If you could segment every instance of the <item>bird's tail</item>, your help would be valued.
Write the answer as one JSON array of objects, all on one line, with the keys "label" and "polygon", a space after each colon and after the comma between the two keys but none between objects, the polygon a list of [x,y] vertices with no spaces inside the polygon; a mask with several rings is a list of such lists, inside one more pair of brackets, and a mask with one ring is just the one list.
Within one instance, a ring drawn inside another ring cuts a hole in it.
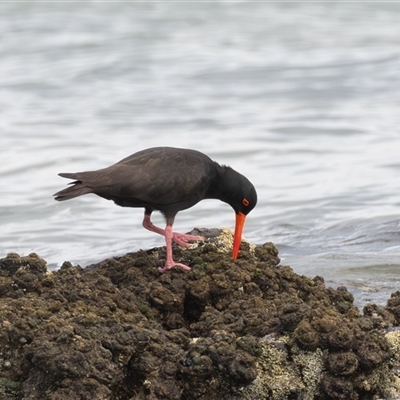
[{"label": "bird's tail", "polygon": [[[86,186],[79,180],[70,183],[72,186],[62,190],[54,194],[55,200],[60,201],[68,200],[73,198],[93,192],[92,188]],[[71,179],[78,179],[77,174],[71,173],[60,173],[59,176]]]}]

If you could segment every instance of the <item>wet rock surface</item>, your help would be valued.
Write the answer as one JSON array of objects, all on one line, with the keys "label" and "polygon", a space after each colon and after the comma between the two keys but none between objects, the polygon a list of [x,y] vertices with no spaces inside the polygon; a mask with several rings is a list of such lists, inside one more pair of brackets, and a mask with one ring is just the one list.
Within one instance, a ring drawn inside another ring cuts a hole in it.
[{"label": "wet rock surface", "polygon": [[279,265],[278,250],[270,243],[255,247],[243,242],[240,257],[235,262],[227,252],[221,252],[221,243],[214,238],[192,249],[174,248],[175,259],[193,266],[189,272],[178,269],[162,274],[157,269],[165,256],[165,248],[152,249],[109,259],[83,269],[66,261],[58,271],[49,272],[45,261],[35,254],[24,257],[12,253],[0,260],[0,399],[73,399],[108,399],[112,400],[159,399],[388,399],[400,396],[400,336],[397,327],[400,322],[400,292],[394,293],[385,307],[369,305],[361,312],[353,304],[353,296],[343,287],[336,289],[326,288],[321,277],[308,277],[295,274],[290,267]]}]

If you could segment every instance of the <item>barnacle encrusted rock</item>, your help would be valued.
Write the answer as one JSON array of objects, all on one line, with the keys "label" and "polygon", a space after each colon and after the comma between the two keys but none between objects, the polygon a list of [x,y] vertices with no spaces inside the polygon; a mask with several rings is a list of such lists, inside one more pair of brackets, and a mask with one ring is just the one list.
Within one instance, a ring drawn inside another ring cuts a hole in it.
[{"label": "barnacle encrusted rock", "polygon": [[151,399],[230,399],[390,399],[400,395],[399,292],[393,294],[386,307],[367,305],[362,313],[353,305],[353,295],[345,288],[326,288],[322,278],[297,275],[290,267],[279,265],[278,251],[271,242],[257,247],[243,242],[239,259],[234,261],[227,252],[221,251],[219,239],[215,236],[190,249],[174,248],[174,255],[193,268],[188,272],[177,269],[161,275],[157,269],[166,255],[163,247],[108,259],[85,268],[65,262],[58,271],[47,271],[45,261],[35,254],[23,257],[11,253],[0,261],[0,399],[17,400],[107,399],[112,400]]}]

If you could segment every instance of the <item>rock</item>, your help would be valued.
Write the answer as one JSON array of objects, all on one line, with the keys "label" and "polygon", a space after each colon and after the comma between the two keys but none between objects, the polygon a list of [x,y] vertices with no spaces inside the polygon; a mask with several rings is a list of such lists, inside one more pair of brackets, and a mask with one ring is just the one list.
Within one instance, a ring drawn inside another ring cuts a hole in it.
[{"label": "rock", "polygon": [[[193,267],[189,272],[178,269],[162,274],[156,270],[165,255],[165,248],[157,248],[108,259],[83,269],[66,261],[58,271],[48,272],[45,261],[35,254],[23,257],[13,253],[0,260],[0,399],[58,400],[67,399],[183,399],[237,400],[242,399],[355,399],[394,398],[400,395],[400,369],[399,292],[392,295],[386,307],[366,305],[363,316],[353,303],[353,296],[343,287],[336,289],[326,288],[321,277],[312,278],[298,275],[289,267],[279,265],[278,251],[272,243],[256,246],[243,242],[240,258],[234,261],[227,252],[222,250],[222,243],[229,243],[230,231],[224,231],[223,240],[211,230],[205,242],[190,249],[174,248],[174,256]],[[195,232],[207,236],[207,231]]]}]

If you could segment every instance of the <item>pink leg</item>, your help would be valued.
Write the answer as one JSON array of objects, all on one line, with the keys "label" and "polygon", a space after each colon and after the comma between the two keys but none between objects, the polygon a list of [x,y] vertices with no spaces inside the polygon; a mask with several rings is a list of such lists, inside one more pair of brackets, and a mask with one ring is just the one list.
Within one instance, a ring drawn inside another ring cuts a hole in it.
[{"label": "pink leg", "polygon": [[151,221],[150,216],[149,214],[145,214],[144,217],[142,224],[143,227],[151,231],[159,234],[165,236],[165,230],[162,229],[155,226]]},{"label": "pink leg", "polygon": [[179,263],[174,262],[172,254],[172,242],[173,236],[172,227],[171,225],[167,225],[165,230],[166,250],[166,258],[167,256],[166,262],[164,268],[158,268],[159,272],[163,273],[164,272],[174,267],[179,266],[185,270],[190,270],[191,268],[185,264]]},{"label": "pink leg", "polygon": [[[183,247],[189,247],[190,245],[187,241],[194,240],[192,241],[204,240],[204,237],[185,234],[176,233],[171,231],[172,235],[172,239],[171,240]],[[142,225],[143,225],[143,227],[153,232],[157,233],[166,237],[166,230],[157,227],[151,222],[150,215],[145,213]]]}]

